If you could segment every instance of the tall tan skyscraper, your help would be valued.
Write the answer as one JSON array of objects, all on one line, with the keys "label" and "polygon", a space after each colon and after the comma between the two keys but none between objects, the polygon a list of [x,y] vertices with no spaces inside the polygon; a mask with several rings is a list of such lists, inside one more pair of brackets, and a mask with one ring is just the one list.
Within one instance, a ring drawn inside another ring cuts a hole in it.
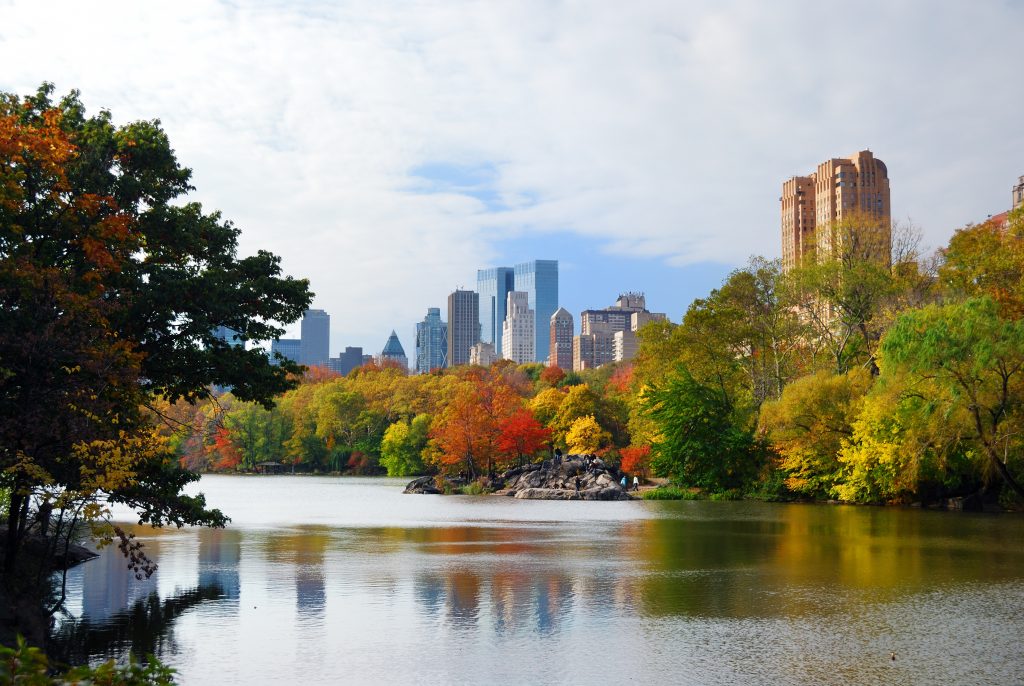
[{"label": "tall tan skyscraper", "polygon": [[547,366],[556,366],[566,371],[571,371],[573,363],[572,343],[574,328],[572,315],[561,306],[550,318],[550,346]]},{"label": "tall tan skyscraper", "polygon": [[886,165],[865,149],[848,158],[834,158],[819,164],[816,171],[807,176],[792,177],[783,184],[781,203],[782,246],[783,268],[788,271],[801,262],[805,256],[816,254],[831,255],[837,247],[834,242],[843,238],[831,229],[845,219],[864,218],[858,230],[870,232],[871,236],[863,236],[868,253],[888,262],[891,248],[891,224],[890,191]]}]

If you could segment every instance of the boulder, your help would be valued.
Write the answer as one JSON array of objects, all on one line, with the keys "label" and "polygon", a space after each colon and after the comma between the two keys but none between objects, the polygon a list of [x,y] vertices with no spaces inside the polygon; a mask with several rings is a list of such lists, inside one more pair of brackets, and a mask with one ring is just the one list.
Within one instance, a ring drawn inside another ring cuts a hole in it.
[{"label": "boulder", "polygon": [[416,479],[408,484],[403,493],[426,494],[442,494],[441,490],[437,488],[435,477],[431,476],[424,476]]}]

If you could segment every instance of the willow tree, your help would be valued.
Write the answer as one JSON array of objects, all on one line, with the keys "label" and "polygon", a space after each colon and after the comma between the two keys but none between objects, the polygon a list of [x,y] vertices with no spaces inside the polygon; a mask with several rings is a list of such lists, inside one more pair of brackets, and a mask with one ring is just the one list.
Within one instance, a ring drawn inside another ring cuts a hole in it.
[{"label": "willow tree", "polygon": [[947,415],[959,412],[967,415],[969,427],[962,437],[989,469],[1020,497],[1024,497],[1020,476],[1024,463],[1024,320],[1001,318],[998,304],[986,297],[944,306],[932,306],[904,313],[887,333],[882,343],[883,369],[885,374],[908,374],[913,392],[928,400],[922,411]]}]

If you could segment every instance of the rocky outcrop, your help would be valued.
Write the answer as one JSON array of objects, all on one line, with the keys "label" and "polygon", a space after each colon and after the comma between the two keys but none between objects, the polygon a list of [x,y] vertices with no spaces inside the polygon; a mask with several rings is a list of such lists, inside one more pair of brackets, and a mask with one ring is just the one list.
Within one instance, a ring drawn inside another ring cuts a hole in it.
[{"label": "rocky outcrop", "polygon": [[410,493],[417,494],[441,494],[442,492],[437,486],[435,476],[424,476],[416,479],[409,483],[402,493],[408,494]]},{"label": "rocky outcrop", "polygon": [[620,487],[618,471],[610,468],[598,457],[590,455],[569,455],[561,459],[547,460],[539,464],[532,464],[510,470],[499,477],[501,484],[497,493],[523,499],[588,500],[628,500],[631,496]]},{"label": "rocky outcrop", "polygon": [[[632,497],[622,489],[619,480],[621,476],[617,469],[610,468],[598,457],[590,455],[569,455],[562,458],[516,467],[486,480],[488,487],[498,494],[523,499],[574,500],[628,500]],[[434,476],[424,476],[409,483],[403,493],[415,493],[438,494],[443,492]],[[456,480],[450,482],[449,493],[463,483]]]}]

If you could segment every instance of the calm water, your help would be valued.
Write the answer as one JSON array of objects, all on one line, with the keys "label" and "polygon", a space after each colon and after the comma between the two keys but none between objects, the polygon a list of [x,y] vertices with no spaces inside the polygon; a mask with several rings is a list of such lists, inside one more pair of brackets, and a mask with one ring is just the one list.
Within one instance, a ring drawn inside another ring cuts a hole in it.
[{"label": "calm water", "polygon": [[1024,518],[873,508],[710,502],[542,502],[496,497],[401,495],[405,480],[339,478],[206,476],[198,488],[234,519],[228,530],[135,530],[161,566],[148,582],[130,578],[116,549],[73,571],[69,580],[72,614],[85,620],[78,628],[77,650],[96,658],[155,652],[178,670],[181,684],[448,683],[549,684],[573,683],[1024,684]]}]

